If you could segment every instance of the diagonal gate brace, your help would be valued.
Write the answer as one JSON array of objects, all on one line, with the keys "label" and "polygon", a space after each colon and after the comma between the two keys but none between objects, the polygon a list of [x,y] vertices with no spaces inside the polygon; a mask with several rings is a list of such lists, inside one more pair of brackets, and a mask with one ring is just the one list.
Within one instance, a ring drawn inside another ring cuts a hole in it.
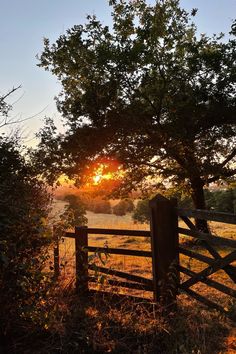
[{"label": "diagonal gate brace", "polygon": [[183,285],[181,286],[187,287],[187,288],[192,286],[203,279],[223,268],[227,265],[235,260],[236,260],[236,250],[234,251],[223,258],[219,259],[216,260],[213,264],[206,268],[202,271],[198,273],[190,279],[181,284]]}]

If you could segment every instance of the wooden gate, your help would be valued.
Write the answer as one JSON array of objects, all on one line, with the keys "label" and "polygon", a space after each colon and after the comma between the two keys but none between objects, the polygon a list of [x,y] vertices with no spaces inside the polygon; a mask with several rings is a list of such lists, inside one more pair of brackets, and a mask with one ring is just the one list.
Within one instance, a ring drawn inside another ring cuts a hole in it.
[{"label": "wooden gate", "polygon": [[[236,240],[199,232],[190,218],[236,224],[236,216],[232,214],[220,213],[210,211],[182,209],[177,207],[176,199],[169,200],[160,195],[158,195],[150,201],[150,231],[138,230],[108,229],[81,227],[76,227],[74,232],[66,233],[65,237],[75,238],[76,278],[76,289],[79,294],[86,294],[89,290],[89,282],[96,282],[96,278],[90,275],[90,270],[94,270],[94,265],[89,263],[88,254],[91,252],[152,258],[152,279],[145,278],[140,276],[127,273],[122,271],[99,266],[95,267],[97,272],[115,277],[115,279],[107,279],[107,285],[144,290],[153,292],[153,300],[167,306],[175,304],[178,293],[183,292],[209,306],[225,311],[223,307],[190,288],[200,282],[236,299],[236,290],[233,286],[236,282],[236,268],[232,264],[236,259]],[[88,237],[93,234],[107,235],[112,237],[118,235],[150,238],[151,244],[151,251],[146,251],[92,246],[88,245]],[[197,260],[208,265],[197,273],[182,264],[181,255]],[[232,288],[208,277],[222,269],[232,279]],[[190,247],[179,241],[179,234],[199,240],[197,247],[192,241]],[[54,250],[55,272],[59,276],[59,246]],[[222,257],[216,247],[220,245],[232,250]],[[209,255],[196,252],[199,242]],[[183,220],[187,228],[179,227],[179,219]],[[187,281],[180,278],[181,273],[188,277]]]},{"label": "wooden gate", "polygon": [[[212,301],[191,289],[191,287],[200,282],[235,299],[236,297],[236,267],[232,264],[236,259],[236,235],[232,233],[232,238],[226,238],[198,231],[190,218],[197,218],[203,220],[220,222],[223,223],[236,225],[236,215],[218,212],[199,210],[191,210],[178,208],[177,211],[178,215],[184,222],[188,228],[178,227],[178,233],[196,239],[195,245],[190,248],[182,245],[179,246],[179,253],[207,265],[199,272],[195,272],[185,267],[180,264],[179,267],[180,272],[187,275],[190,278],[182,282],[179,285],[180,289],[192,297],[208,306],[215,308],[221,311],[226,312],[222,306]],[[231,286],[229,287],[209,277],[221,270],[223,270],[231,280]],[[202,249],[206,251],[207,255],[195,251],[198,247],[200,245]],[[218,250],[219,246],[224,248],[224,255],[222,256]]]}]

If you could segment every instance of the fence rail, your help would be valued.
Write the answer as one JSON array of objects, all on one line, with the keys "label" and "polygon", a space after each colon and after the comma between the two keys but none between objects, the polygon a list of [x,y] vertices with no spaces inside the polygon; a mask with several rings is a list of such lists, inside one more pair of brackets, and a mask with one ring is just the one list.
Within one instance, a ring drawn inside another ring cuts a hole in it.
[{"label": "fence rail", "polygon": [[203,240],[209,242],[210,244],[222,246],[226,246],[234,248],[236,248],[236,240],[228,238],[224,238],[219,236],[217,236],[210,234],[204,233],[197,230],[187,229],[179,227],[178,230],[179,233],[184,235],[189,236]]},{"label": "fence rail", "polygon": [[88,282],[96,282],[96,277],[90,277],[87,270],[93,271],[128,280],[129,281],[122,281],[111,279],[106,279],[106,285],[125,287],[131,289],[136,289],[149,291],[153,291],[153,281],[150,279],[112,269],[93,265],[88,263],[88,253],[109,254],[131,256],[151,258],[153,253],[150,251],[127,249],[106,247],[88,246],[88,235],[104,235],[113,236],[117,235],[122,236],[145,237],[151,237],[150,231],[142,230],[107,229],[99,228],[76,227],[74,232],[66,232],[65,237],[71,238],[75,239],[76,270],[76,288],[79,293],[85,293],[88,289]]},{"label": "fence rail", "polygon": [[222,222],[225,223],[232,224],[236,224],[236,215],[234,214],[229,213],[219,212],[204,210],[197,209],[193,210],[180,208],[176,208],[179,216],[183,216],[210,221]]},{"label": "fence rail", "polygon": [[89,251],[88,252],[106,253],[108,254],[125,255],[141,257],[152,257],[152,253],[149,251],[136,250],[128,249],[119,249],[115,248],[103,247],[89,246],[85,248]]},{"label": "fence rail", "polygon": [[[179,253],[203,263],[207,264],[207,267],[197,273],[181,265],[179,267],[180,272],[188,276],[188,279],[180,283],[180,289],[190,296],[206,305],[226,313],[224,307],[196,292],[191,287],[200,282],[225,294],[233,298],[236,298],[236,290],[209,277],[218,271],[223,270],[235,284],[236,282],[236,267],[231,264],[236,260],[236,240],[232,238],[226,238],[206,233],[200,232],[189,218],[200,219],[210,221],[214,221],[223,223],[236,225],[236,215],[218,212],[199,210],[190,210],[177,208],[178,215],[185,223],[188,228],[189,229],[178,227],[178,232],[183,235],[190,236],[199,240],[201,247],[209,253],[210,257],[197,252],[194,250],[179,246]],[[223,257],[215,247],[223,246],[232,250]]]},{"label": "fence rail", "polygon": [[[96,278],[88,272],[102,273],[114,277],[106,279],[106,284],[117,287],[149,291],[153,292],[154,301],[160,301],[169,307],[175,304],[178,293],[183,292],[206,305],[225,312],[224,308],[219,304],[212,301],[190,288],[200,282],[225,294],[236,299],[236,289],[208,277],[222,269],[235,284],[236,280],[236,268],[232,263],[236,261],[236,239],[222,237],[208,233],[204,233],[197,230],[191,218],[227,223],[236,225],[236,215],[202,210],[192,210],[177,208],[177,200],[169,200],[159,195],[150,201],[150,231],[142,230],[132,230],[76,227],[74,232],[67,232],[64,237],[75,238],[76,278],[76,290],[82,294],[88,291],[88,282],[96,282]],[[152,258],[152,279],[146,278],[117,270],[93,265],[88,263],[88,256],[89,252]],[[151,241],[151,251],[104,247],[88,246],[88,235],[97,235],[118,236],[149,237]],[[198,272],[192,270],[181,264],[180,254],[207,265],[204,269]],[[188,247],[184,244],[179,244],[179,234],[199,240],[198,247]],[[59,273],[59,246],[54,251],[55,272]],[[230,250],[227,255],[222,256],[217,248],[221,246]],[[179,227],[178,222],[180,217],[188,228]],[[203,254],[199,252],[199,246],[209,254]],[[181,280],[180,274],[183,274],[189,278]]]}]

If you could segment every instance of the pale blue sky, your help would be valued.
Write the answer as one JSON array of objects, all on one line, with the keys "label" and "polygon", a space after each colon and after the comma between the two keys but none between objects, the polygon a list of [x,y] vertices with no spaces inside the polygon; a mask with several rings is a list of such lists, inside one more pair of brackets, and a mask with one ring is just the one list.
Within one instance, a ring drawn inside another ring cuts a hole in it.
[{"label": "pale blue sky", "polygon": [[[14,110],[14,114],[18,113],[25,117],[33,115],[46,107],[43,113],[24,123],[25,134],[31,142],[35,132],[42,126],[42,120],[45,115],[59,118],[53,98],[60,91],[60,86],[52,75],[37,66],[36,54],[41,52],[43,48],[43,37],[48,37],[51,41],[55,41],[59,35],[65,32],[69,28],[76,24],[83,23],[87,14],[95,13],[100,20],[106,23],[110,24],[110,9],[108,5],[108,0],[41,0],[37,1],[33,0],[0,0],[0,43],[1,47],[0,64],[0,93],[5,93],[14,86],[22,85],[22,90],[14,99],[24,92],[24,95],[15,106]],[[233,18],[236,17],[236,0],[181,0],[182,6],[188,10],[192,8],[199,8],[198,13],[195,19],[199,32],[205,32],[209,34],[229,31]]]}]

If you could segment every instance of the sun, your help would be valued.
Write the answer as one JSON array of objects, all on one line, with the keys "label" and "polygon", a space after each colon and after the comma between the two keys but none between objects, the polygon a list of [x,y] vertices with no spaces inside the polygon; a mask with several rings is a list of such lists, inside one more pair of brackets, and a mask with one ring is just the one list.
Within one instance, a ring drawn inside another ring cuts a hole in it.
[{"label": "sun", "polygon": [[102,160],[96,161],[94,164],[89,167],[89,171],[86,173],[87,179],[87,185],[93,187],[93,186],[97,188],[99,187],[103,187],[106,185],[107,189],[113,185],[115,186],[121,179],[123,175],[123,171],[121,165],[117,160],[111,159],[104,159]]},{"label": "sun", "polygon": [[109,180],[114,179],[114,172],[108,172],[104,173],[104,169],[106,166],[105,167],[102,163],[96,171],[95,170],[95,174],[92,178],[93,182],[93,184],[97,185],[101,183],[101,182],[105,180]]},{"label": "sun", "polygon": [[94,184],[98,184],[101,180],[102,179],[102,175],[95,175],[94,177],[93,175],[93,180]]}]

